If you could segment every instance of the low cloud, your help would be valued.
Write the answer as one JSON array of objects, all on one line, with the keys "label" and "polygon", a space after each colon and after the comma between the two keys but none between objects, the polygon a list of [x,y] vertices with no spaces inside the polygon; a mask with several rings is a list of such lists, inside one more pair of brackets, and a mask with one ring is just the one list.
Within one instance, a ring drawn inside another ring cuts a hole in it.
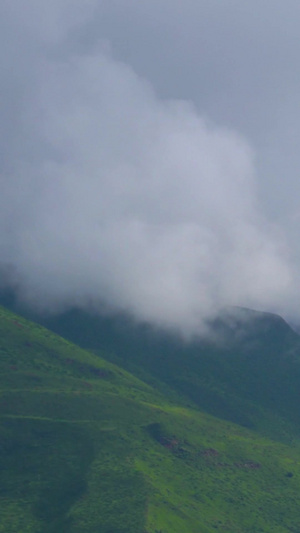
[{"label": "low cloud", "polygon": [[[162,99],[148,82],[136,73],[129,65],[115,59],[106,42],[101,41],[91,50],[81,49],[76,40],[77,29],[88,20],[95,3],[87,2],[83,17],[77,1],[78,14],[71,23],[67,16],[72,2],[62,1],[50,8],[52,16],[41,21],[37,2],[31,1],[26,8],[28,25],[22,30],[22,8],[16,13],[17,2],[11,1],[6,11],[7,54],[1,131],[1,155],[0,240],[2,283],[14,286],[20,298],[41,311],[55,311],[75,305],[82,307],[126,311],[138,319],[188,332],[200,331],[206,318],[225,305],[242,305],[271,310],[283,308],[292,291],[294,276],[282,234],[263,217],[257,202],[254,154],[246,141],[236,132],[219,127],[200,115],[192,103],[181,100]],[[19,46],[11,37],[17,34]],[[61,22],[58,30],[55,19]]]}]

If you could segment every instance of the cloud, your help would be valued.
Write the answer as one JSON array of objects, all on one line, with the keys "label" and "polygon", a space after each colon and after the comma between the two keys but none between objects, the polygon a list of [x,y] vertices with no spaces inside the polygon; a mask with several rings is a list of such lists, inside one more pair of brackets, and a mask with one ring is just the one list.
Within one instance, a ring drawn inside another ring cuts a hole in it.
[{"label": "cloud", "polygon": [[102,36],[89,47],[83,37],[85,29],[93,20],[93,9],[97,10],[97,2],[53,2],[46,7],[33,0],[23,10],[16,0],[3,4],[1,20],[5,27],[7,75],[4,79],[1,130],[0,257],[4,283],[15,285],[20,298],[39,309],[52,311],[73,305],[128,311],[138,319],[188,332],[199,331],[204,320],[224,305],[246,305],[273,310],[281,308],[291,294],[294,276],[283,235],[261,214],[258,203],[253,150],[240,134],[224,127],[219,127],[201,114],[190,101],[161,97],[151,84],[127,63],[116,59]]},{"label": "cloud", "polygon": [[[273,0],[271,8],[269,0],[254,0],[250,3],[237,0],[201,0],[188,0],[183,3],[178,0],[129,0],[125,3],[121,0],[112,2],[102,1],[101,13],[88,33],[90,42],[100,34],[110,40],[116,57],[131,64],[139,74],[151,80],[161,96],[191,99],[203,115],[210,117],[215,123],[225,125],[239,131],[250,140],[257,154],[256,166],[258,179],[258,194],[265,213],[294,234],[299,233],[290,222],[290,213],[298,210],[300,159],[297,140],[300,136],[299,87],[300,82],[299,55],[300,51],[298,22],[300,14],[300,4],[295,0],[280,1]],[[291,238],[291,247],[299,253],[298,237]]]}]

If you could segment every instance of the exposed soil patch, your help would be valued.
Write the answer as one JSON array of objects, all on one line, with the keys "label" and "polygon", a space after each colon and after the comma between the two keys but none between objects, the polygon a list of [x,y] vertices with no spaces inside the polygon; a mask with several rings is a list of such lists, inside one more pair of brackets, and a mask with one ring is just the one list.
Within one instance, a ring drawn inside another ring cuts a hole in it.
[{"label": "exposed soil patch", "polygon": [[219,452],[216,450],[212,448],[208,448],[201,452],[205,457],[215,457],[219,455]]}]

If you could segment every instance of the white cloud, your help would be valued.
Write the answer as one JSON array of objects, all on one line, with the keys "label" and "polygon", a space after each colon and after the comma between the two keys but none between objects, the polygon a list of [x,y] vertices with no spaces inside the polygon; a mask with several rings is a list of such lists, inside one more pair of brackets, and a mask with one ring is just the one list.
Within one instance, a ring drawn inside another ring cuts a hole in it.
[{"label": "white cloud", "polygon": [[[14,60],[13,70],[7,72],[5,108],[1,110],[5,115],[1,132],[5,149],[1,158],[0,241],[1,263],[17,286],[22,297],[39,308],[55,309],[61,306],[100,304],[131,312],[136,318],[195,332],[210,314],[223,305],[248,305],[268,309],[281,308],[291,293],[293,274],[280,236],[258,210],[252,150],[243,138],[229,129],[221,128],[202,118],[190,102],[159,98],[149,83],[136,74],[128,64],[115,60],[101,43],[90,52],[74,43],[74,26],[80,25],[80,16],[71,23],[68,17],[70,2],[52,3],[41,24],[40,3],[31,1],[26,12],[28,27],[21,35],[22,49],[11,46],[7,64]],[[10,30],[22,32],[20,11],[9,18]],[[89,2],[83,18],[85,24],[94,2]],[[61,14],[59,30],[55,23]],[[80,15],[82,5],[77,3]]]}]

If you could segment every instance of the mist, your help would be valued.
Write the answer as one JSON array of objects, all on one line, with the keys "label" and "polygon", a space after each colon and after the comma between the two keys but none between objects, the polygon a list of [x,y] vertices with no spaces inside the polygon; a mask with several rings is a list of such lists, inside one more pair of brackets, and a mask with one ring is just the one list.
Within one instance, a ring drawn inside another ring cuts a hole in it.
[{"label": "mist", "polygon": [[206,322],[221,306],[236,305],[289,314],[296,313],[298,266],[293,257],[286,227],[271,217],[260,198],[257,162],[260,155],[244,133],[213,118],[191,99],[177,98],[160,93],[154,82],[116,54],[106,34],[94,36],[91,43],[82,37],[94,23],[101,3],[60,0],[47,6],[33,0],[25,4],[13,0],[0,4],[1,61],[4,66],[1,84],[0,167],[1,173],[0,220],[0,259],[1,285],[13,287],[20,300],[40,312],[58,312],[73,306],[105,312],[126,312],[138,320],[188,333],[200,332]]}]

